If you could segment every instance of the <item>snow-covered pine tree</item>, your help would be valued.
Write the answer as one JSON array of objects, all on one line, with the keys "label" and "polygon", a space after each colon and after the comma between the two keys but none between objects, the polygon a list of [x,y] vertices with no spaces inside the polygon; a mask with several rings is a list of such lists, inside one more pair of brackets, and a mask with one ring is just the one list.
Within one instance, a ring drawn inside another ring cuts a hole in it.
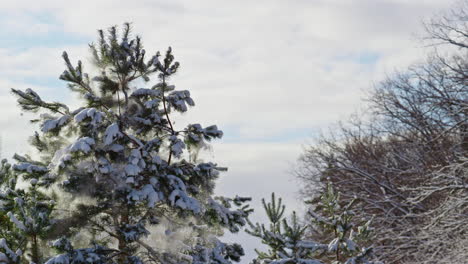
[{"label": "snow-covered pine tree", "polygon": [[[37,158],[16,155],[14,166],[3,160],[0,170],[0,263],[114,263],[228,263],[239,260],[243,253],[241,245],[221,243],[217,238],[225,229],[236,233],[246,222],[246,218],[251,211],[245,203],[249,198],[236,197],[232,199],[213,196],[215,181],[224,169],[211,162],[200,162],[190,158],[189,150],[204,147],[211,140],[222,137],[223,133],[215,125],[204,127],[196,123],[177,129],[172,119],[175,112],[186,112],[194,103],[188,90],[176,90],[171,78],[178,72],[180,64],[176,62],[171,47],[162,57],[159,52],[149,57],[139,36],[132,37],[130,24],[125,23],[121,33],[113,26],[107,32],[100,30],[98,42],[90,45],[93,60],[100,73],[92,79],[85,71],[80,60],[74,67],[66,52],[62,54],[67,68],[60,77],[82,100],[83,106],[73,110],[63,103],[47,102],[31,89],[24,91],[13,89],[22,110],[40,114],[33,122],[38,122],[41,131],[32,135],[31,142],[39,154]],[[150,86],[150,81],[154,76],[158,80]]]},{"label": "snow-covered pine tree", "polygon": [[[18,162],[13,166],[3,159],[0,166],[0,263],[3,261],[7,263],[19,263],[24,252],[28,259],[35,263],[40,263],[43,258],[43,254],[47,252],[42,248],[44,245],[41,239],[50,230],[52,223],[50,217],[55,205],[54,194],[53,192],[46,193],[39,187],[37,178],[48,171],[42,164],[33,162],[27,157],[16,155],[13,158]],[[18,181],[22,181],[24,186],[27,180],[27,187],[18,187]]]},{"label": "snow-covered pine tree", "polygon": [[[370,220],[360,224],[354,224],[352,208],[354,202],[341,207],[339,203],[339,195],[334,192],[332,185],[328,184],[316,201],[314,201],[315,209],[308,212],[312,220],[308,225],[300,222],[294,211],[289,219],[284,216],[285,208],[281,198],[276,199],[273,192],[270,203],[262,199],[263,206],[270,222],[268,227],[260,223],[253,224],[249,222],[251,228],[246,232],[261,239],[263,244],[269,248],[267,252],[256,250],[258,256],[251,264],[322,264],[326,263],[335,264],[378,264],[382,262],[369,261],[372,252],[371,248],[362,247],[357,244],[369,239],[370,232],[369,227]],[[307,238],[308,228],[331,234],[334,238],[330,241],[313,241]]]}]

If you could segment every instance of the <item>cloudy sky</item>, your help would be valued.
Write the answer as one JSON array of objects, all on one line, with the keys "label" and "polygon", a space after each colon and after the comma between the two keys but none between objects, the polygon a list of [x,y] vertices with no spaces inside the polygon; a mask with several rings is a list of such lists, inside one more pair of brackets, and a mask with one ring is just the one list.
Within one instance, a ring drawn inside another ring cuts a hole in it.
[{"label": "cloudy sky", "polygon": [[[224,174],[218,185],[219,194],[253,196],[253,206],[259,209],[259,200],[273,191],[284,197],[291,208],[300,208],[297,192],[300,187],[290,173],[304,145],[311,141],[317,133],[362,107],[362,98],[367,90],[385,75],[422,58],[427,49],[418,39],[422,36],[422,21],[450,7],[453,2],[440,0],[306,0],[208,1],[183,0],[161,1],[154,0],[122,1],[62,1],[44,0],[38,1],[0,0],[0,134],[3,139],[2,157],[10,157],[14,152],[27,153],[26,139],[35,129],[29,125],[27,116],[21,116],[9,91],[13,87],[18,89],[35,88],[44,99],[62,101],[73,105],[77,101],[58,78],[64,68],[60,55],[66,49],[73,61],[88,58],[87,44],[96,39],[96,30],[129,21],[133,23],[134,32],[142,36],[147,50],[152,53],[172,46],[177,60],[181,62],[182,68],[174,82],[181,89],[189,89],[198,105],[176,122],[199,122],[206,125],[217,124],[225,133],[225,138],[215,144],[206,156],[229,168],[229,172]],[[255,239],[242,236],[229,239],[241,239],[250,258],[254,247],[258,245]],[[253,219],[262,219],[260,209]]]}]

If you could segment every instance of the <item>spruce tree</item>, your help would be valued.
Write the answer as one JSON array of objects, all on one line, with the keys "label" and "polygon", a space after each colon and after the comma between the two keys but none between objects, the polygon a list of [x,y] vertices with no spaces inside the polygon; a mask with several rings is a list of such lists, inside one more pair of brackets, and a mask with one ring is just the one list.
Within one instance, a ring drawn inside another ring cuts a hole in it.
[{"label": "spruce tree", "polygon": [[[356,223],[353,218],[354,214],[352,208],[354,201],[343,206],[340,205],[340,198],[329,183],[316,200],[308,202],[313,204],[314,208],[309,211],[310,223],[301,223],[294,211],[289,219],[284,215],[285,209],[281,198],[276,199],[274,192],[269,203],[262,199],[263,206],[270,222],[268,226],[259,223],[253,224],[249,222],[251,228],[246,232],[261,239],[262,243],[268,247],[268,252],[257,251],[257,256],[252,262],[252,264],[375,264],[381,263],[368,260],[372,257],[372,248],[358,245],[367,242],[370,238],[371,231],[369,227],[370,220],[362,223]],[[328,237],[333,236],[332,241],[314,241],[309,239],[308,234],[312,231],[326,233]]]},{"label": "spruce tree", "polygon": [[16,155],[14,164],[2,161],[0,169],[0,263],[149,263],[228,263],[239,260],[244,253],[240,245],[223,243],[216,238],[226,230],[237,233],[246,223],[246,218],[251,211],[245,203],[250,199],[239,197],[232,198],[213,197],[215,183],[220,171],[227,170],[214,163],[200,161],[193,157],[194,150],[205,147],[211,140],[222,138],[223,132],[214,125],[204,127],[196,122],[183,128],[175,127],[174,113],[185,113],[194,103],[188,90],[177,90],[172,81],[180,67],[169,47],[163,56],[158,52],[151,56],[145,51],[140,36],[132,36],[130,24],[125,23],[120,33],[115,26],[106,31],[99,30],[98,42],[90,45],[93,62],[99,73],[94,78],[86,74],[81,60],[74,65],[65,51],[62,55],[67,69],[60,76],[70,90],[81,98],[82,106],[75,110],[62,103],[45,101],[32,89],[23,90],[12,89],[23,111],[35,113],[36,118],[30,121],[39,124],[40,130],[32,135],[31,142],[39,155]]}]

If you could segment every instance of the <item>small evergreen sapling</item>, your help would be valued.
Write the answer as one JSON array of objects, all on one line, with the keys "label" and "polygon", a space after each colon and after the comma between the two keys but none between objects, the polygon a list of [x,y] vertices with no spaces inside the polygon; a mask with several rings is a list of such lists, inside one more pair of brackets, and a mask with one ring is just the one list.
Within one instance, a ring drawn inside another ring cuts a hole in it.
[{"label": "small evergreen sapling", "polygon": [[[41,190],[36,177],[43,174],[48,170],[40,163],[36,163],[32,161],[27,157],[15,155],[16,164],[12,166],[5,160],[2,161],[0,172],[0,187],[2,191],[0,194],[0,216],[2,220],[0,223],[2,227],[0,233],[1,238],[5,240],[2,242],[5,254],[9,251],[6,246],[17,249],[16,255],[8,254],[10,262],[15,263],[19,262],[22,252],[26,252],[26,254],[32,262],[39,263],[43,260],[41,239],[45,237],[46,233],[51,229],[52,223],[50,216],[54,209],[55,203],[53,192],[48,194]],[[28,188],[23,188],[18,187],[18,179],[28,182]]]},{"label": "small evergreen sapling", "polygon": [[281,198],[276,199],[274,192],[271,198],[271,202],[267,203],[262,199],[263,206],[270,222],[268,228],[263,224],[255,224],[250,223],[251,229],[246,232],[261,239],[263,244],[268,246],[268,252],[263,252],[256,250],[258,256],[252,263],[309,263],[311,264],[320,262],[312,262],[314,253],[320,249],[325,250],[326,246],[310,241],[304,239],[305,233],[307,226],[300,224],[294,211],[289,221],[284,215],[285,209]]},{"label": "small evergreen sapling", "polygon": [[[216,238],[226,229],[234,233],[247,223],[246,219],[251,211],[245,203],[249,198],[235,198],[213,197],[215,182],[223,168],[211,162],[199,162],[186,150],[203,148],[211,140],[220,138],[224,135],[215,125],[204,127],[196,123],[180,129],[172,121],[174,112],[184,113],[194,104],[189,91],[176,89],[171,82],[181,65],[176,62],[171,47],[163,56],[158,52],[151,57],[143,47],[141,37],[132,37],[128,22],[120,34],[114,26],[106,33],[100,29],[98,43],[89,45],[94,63],[100,74],[90,78],[80,60],[74,67],[67,53],[63,53],[66,69],[59,78],[68,83],[68,88],[79,95],[83,104],[77,109],[70,109],[66,104],[45,101],[32,89],[11,91],[18,97],[18,102],[22,110],[41,114],[31,122],[38,123],[41,131],[32,135],[31,142],[40,154],[36,161],[28,157],[16,156],[16,165],[3,162],[0,172],[0,236],[0,262],[7,258],[9,263],[76,263],[228,263],[239,260],[244,253],[239,244],[224,244]],[[151,239],[158,228],[166,228],[165,237],[173,243],[173,247],[159,248],[158,242]],[[190,237],[178,239],[170,234],[182,230],[190,230]],[[157,80],[153,85],[149,84],[154,76]],[[28,187],[17,187],[17,181]],[[51,250],[60,254],[53,257]]]},{"label": "small evergreen sapling", "polygon": [[[322,264],[326,263],[335,264],[377,264],[381,262],[373,262],[368,260],[371,256],[371,248],[360,247],[358,243],[368,240],[370,233],[368,221],[361,225],[356,225],[352,223],[353,218],[352,207],[354,202],[350,203],[343,207],[339,206],[339,195],[334,192],[332,185],[328,184],[318,200],[313,202],[316,206],[314,210],[309,211],[311,223],[305,225],[299,221],[295,211],[289,219],[284,216],[285,207],[280,197],[277,200],[273,192],[270,202],[266,203],[263,198],[262,202],[270,223],[268,227],[263,224],[255,224],[249,223],[251,227],[248,233],[261,239],[268,248],[267,252],[256,250],[258,257],[253,260],[252,264]],[[308,232],[314,230],[322,232],[334,238],[330,241],[319,242],[308,239]]]}]

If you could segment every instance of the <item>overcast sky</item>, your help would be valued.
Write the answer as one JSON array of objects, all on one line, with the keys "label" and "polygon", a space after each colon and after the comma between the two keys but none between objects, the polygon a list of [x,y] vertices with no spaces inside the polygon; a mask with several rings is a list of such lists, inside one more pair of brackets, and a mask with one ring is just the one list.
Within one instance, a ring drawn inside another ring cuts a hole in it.
[{"label": "overcast sky", "polygon": [[[219,181],[218,194],[253,196],[253,207],[259,208],[259,200],[273,191],[284,197],[290,208],[301,208],[297,193],[299,186],[290,173],[304,145],[312,140],[320,130],[344,119],[363,105],[362,98],[367,90],[387,73],[400,69],[421,58],[428,51],[418,39],[422,36],[422,21],[450,7],[453,1],[435,0],[311,0],[202,1],[188,0],[157,1],[153,0],[123,1],[58,1],[44,0],[38,1],[2,0],[0,4],[0,133],[3,138],[3,157],[9,157],[15,152],[24,153],[28,151],[25,141],[35,130],[28,124],[28,118],[21,115],[9,90],[13,87],[19,89],[34,88],[45,99],[75,104],[76,100],[58,78],[64,67],[60,55],[65,49],[73,61],[88,58],[87,44],[96,39],[96,30],[129,21],[133,23],[134,33],[141,35],[147,51],[152,53],[172,46],[177,60],[181,62],[181,70],[173,81],[178,88],[190,90],[197,106],[176,121],[181,125],[186,122],[199,122],[205,125],[217,124],[225,133],[224,139],[214,144],[207,157],[230,168]],[[253,247],[258,245],[255,239],[242,236],[229,239],[237,239],[245,246],[248,256],[242,262],[246,264],[253,255]],[[262,219],[260,209],[253,219]]]}]

